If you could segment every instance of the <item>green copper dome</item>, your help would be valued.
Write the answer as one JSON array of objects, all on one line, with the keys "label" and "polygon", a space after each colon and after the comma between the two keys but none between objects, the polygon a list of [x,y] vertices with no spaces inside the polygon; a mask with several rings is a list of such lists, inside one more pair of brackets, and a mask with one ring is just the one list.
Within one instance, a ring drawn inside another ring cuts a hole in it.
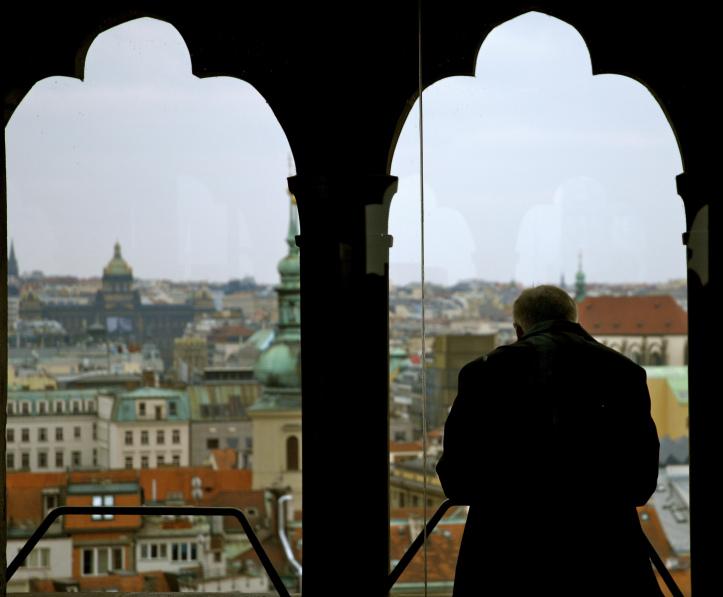
[{"label": "green copper dome", "polygon": [[288,253],[279,263],[278,268],[281,278],[281,283],[276,289],[278,296],[279,319],[274,341],[269,348],[261,354],[254,368],[255,377],[265,389],[259,404],[259,408],[263,407],[262,403],[269,402],[282,389],[290,392],[289,397],[300,389],[300,327],[299,304],[299,250],[294,240],[298,232],[298,212],[292,195],[291,200],[289,226],[287,237]]},{"label": "green copper dome", "polygon": [[114,246],[114,253],[113,257],[104,268],[103,273],[103,277],[127,277],[132,276],[132,269],[123,258],[121,252],[121,247],[118,241]]},{"label": "green copper dome", "polygon": [[254,368],[254,374],[256,378],[263,386],[268,387],[296,388],[300,387],[300,353],[298,344],[275,343],[261,355]]}]

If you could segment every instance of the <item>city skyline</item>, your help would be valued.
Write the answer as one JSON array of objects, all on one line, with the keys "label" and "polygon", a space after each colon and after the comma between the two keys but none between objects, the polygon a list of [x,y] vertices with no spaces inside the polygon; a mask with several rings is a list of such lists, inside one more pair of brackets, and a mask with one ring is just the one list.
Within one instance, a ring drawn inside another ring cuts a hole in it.
[{"label": "city skyline", "polygon": [[[287,202],[286,177],[292,172],[285,135],[262,96],[247,83],[228,77],[199,79],[191,74],[188,49],[179,33],[168,23],[141,18],[106,31],[90,44],[83,81],[54,76],[37,83],[15,112],[7,128],[8,222],[23,271],[41,270],[49,274],[95,276],[113,241],[119,240],[139,279],[226,280],[250,275],[263,284],[276,280],[276,263],[283,257]],[[659,106],[641,84],[616,74],[592,76],[589,55],[580,35],[569,25],[540,13],[528,13],[494,29],[480,50],[476,77],[454,77],[440,81],[425,91],[426,277],[433,282],[451,284],[464,279],[518,280],[525,284],[572,280],[579,251],[583,251],[588,280],[604,282],[658,282],[685,277],[685,254],[679,238],[685,228],[682,203],[676,194],[674,178],[682,169],[674,136]],[[390,253],[390,279],[399,285],[419,279],[419,202],[417,112],[414,107],[402,131],[390,173],[400,177],[399,191],[392,201],[389,230],[395,240]]]}]

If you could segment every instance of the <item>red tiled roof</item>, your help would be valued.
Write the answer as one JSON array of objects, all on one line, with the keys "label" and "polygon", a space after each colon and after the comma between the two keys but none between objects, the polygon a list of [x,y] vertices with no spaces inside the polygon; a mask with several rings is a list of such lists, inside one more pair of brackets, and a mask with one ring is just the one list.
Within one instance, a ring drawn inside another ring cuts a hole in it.
[{"label": "red tiled roof", "polygon": [[423,446],[421,441],[415,441],[411,442],[390,442],[390,452],[403,452],[416,451],[414,452],[422,451]]},{"label": "red tiled roof", "polygon": [[210,467],[168,467],[170,468],[147,469],[140,469],[140,481],[147,502],[152,500],[153,493],[152,482],[156,480],[156,501],[167,501],[169,493],[182,494],[184,502],[191,503],[195,501],[191,494],[192,487],[191,481],[194,476],[200,478],[203,495],[201,502],[205,504],[220,492],[233,491],[249,491],[251,487],[251,471],[246,469],[215,470]]},{"label": "red tiled roof", "polygon": [[[641,525],[645,534],[659,556],[665,562],[667,558],[675,555],[669,543],[654,507],[649,505],[638,508]],[[670,571],[676,583],[686,597],[691,595],[691,584],[690,567],[682,570],[672,570]],[[667,590],[662,579],[656,569],[656,577],[661,588],[667,594]]]},{"label": "red tiled roof", "polygon": [[214,330],[209,336],[209,339],[215,340],[232,339],[240,338],[243,339],[250,337],[254,331],[242,325],[228,325]]},{"label": "red tiled roof", "polygon": [[604,335],[682,335],[687,334],[687,314],[670,295],[655,295],[653,296],[612,296],[586,297],[578,306],[579,321],[583,328],[593,336]]},{"label": "red tiled roof", "polygon": [[[70,584],[77,585],[81,592],[117,591],[122,592],[173,592],[178,591],[178,584],[173,576],[160,571],[151,571],[130,575],[113,574],[102,576],[92,576],[82,577],[78,580],[70,581]],[[67,590],[67,582],[44,579],[30,579],[30,593],[46,593],[63,592]]]},{"label": "red tiled roof", "polygon": [[20,472],[9,472],[6,479],[7,495],[7,519],[10,524],[16,526],[36,526],[43,520],[43,503],[42,490],[56,487],[60,488],[66,485],[66,473],[42,473]]},{"label": "red tiled roof", "polygon": [[[247,491],[223,491],[216,494],[204,502],[205,506],[226,507],[232,507],[244,510],[250,523],[255,526],[259,520],[266,516],[266,504],[263,490],[251,490]],[[235,518],[229,517],[224,517],[224,529],[228,531],[241,530],[241,525]],[[252,515],[248,510],[255,509],[256,514]]]},{"label": "red tiled roof", "polygon": [[223,449],[216,449],[212,450],[212,455],[215,466],[214,465],[215,470],[228,470],[235,469],[237,465],[237,451],[232,448],[227,448]]}]

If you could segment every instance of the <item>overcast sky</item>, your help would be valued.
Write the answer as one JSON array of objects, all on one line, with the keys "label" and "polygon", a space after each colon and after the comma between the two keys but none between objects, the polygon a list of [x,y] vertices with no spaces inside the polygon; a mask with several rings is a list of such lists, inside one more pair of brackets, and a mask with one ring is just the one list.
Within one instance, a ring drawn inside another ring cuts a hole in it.
[{"label": "overcast sky", "polygon": [[[38,82],[15,112],[6,131],[9,235],[14,240],[21,271],[41,270],[48,274],[99,275],[118,239],[137,277],[223,280],[250,275],[263,282],[277,281],[276,264],[284,254],[288,207],[285,183],[290,169],[288,142],[266,102],[248,83],[230,78],[198,79],[191,74],[189,54],[181,36],[167,23],[141,18],[102,33],[89,48],[84,81],[58,76]],[[660,108],[642,84],[615,74],[592,77],[589,53],[580,35],[564,22],[533,12],[511,21],[492,32],[481,48],[475,77],[456,77],[436,83],[424,95],[426,239],[427,278],[444,284],[467,278],[536,283],[573,279],[580,252],[589,281],[662,281],[685,276],[684,252],[680,239],[685,226],[682,203],[675,191],[675,177],[682,169],[674,136]],[[419,142],[416,109],[404,127],[391,172],[400,177],[399,191],[392,204],[390,231],[396,239],[391,254],[391,279],[399,284],[419,279]]]}]

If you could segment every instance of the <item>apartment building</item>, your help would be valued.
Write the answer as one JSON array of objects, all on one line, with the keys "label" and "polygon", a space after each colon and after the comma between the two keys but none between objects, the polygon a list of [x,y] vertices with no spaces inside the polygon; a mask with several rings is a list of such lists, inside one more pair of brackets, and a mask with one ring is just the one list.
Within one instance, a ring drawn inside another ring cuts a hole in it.
[{"label": "apartment building", "polygon": [[45,472],[62,471],[107,466],[107,461],[102,458],[98,437],[98,390],[72,390],[68,391],[49,390],[45,391],[8,391],[6,440],[7,444],[6,460],[8,471],[19,470]]}]

